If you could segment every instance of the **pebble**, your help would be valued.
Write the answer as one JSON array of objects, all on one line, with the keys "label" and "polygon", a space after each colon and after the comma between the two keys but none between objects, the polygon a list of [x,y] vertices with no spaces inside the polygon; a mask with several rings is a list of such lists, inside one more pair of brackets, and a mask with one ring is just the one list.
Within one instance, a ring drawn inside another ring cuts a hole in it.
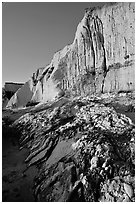
[{"label": "pebble", "polygon": [[119,176],[115,176],[114,179],[115,180],[120,180],[120,177]]},{"label": "pebble", "polygon": [[124,188],[127,195],[131,198],[133,195],[133,190],[131,186],[131,185],[124,183]]},{"label": "pebble", "polygon": [[128,183],[134,183],[134,177],[132,177],[129,175],[124,177],[124,181]]},{"label": "pebble", "polygon": [[100,173],[101,176],[103,176],[103,170],[101,170]]},{"label": "pebble", "polygon": [[86,176],[84,176],[82,180],[83,185],[85,185],[87,181],[86,180]]},{"label": "pebble", "polygon": [[105,171],[107,171],[109,168],[110,167],[105,167]]},{"label": "pebble", "polygon": [[90,161],[91,165],[90,170],[92,170],[92,169],[97,167],[98,163],[98,158],[99,157],[95,156],[91,159],[91,163]]},{"label": "pebble", "polygon": [[102,168],[105,168],[107,165],[107,161],[105,161],[102,166]]},{"label": "pebble", "polygon": [[96,147],[96,155],[101,152],[102,149],[100,144],[99,143]]},{"label": "pebble", "polygon": [[83,174],[84,173],[80,174],[80,180],[84,179],[83,178]]}]

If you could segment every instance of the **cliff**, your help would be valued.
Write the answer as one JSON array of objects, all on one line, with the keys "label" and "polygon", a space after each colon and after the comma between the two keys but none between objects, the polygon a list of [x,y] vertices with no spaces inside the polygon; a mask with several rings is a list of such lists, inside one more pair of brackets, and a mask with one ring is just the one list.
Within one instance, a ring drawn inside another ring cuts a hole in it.
[{"label": "cliff", "polygon": [[52,100],[63,95],[71,96],[82,95],[80,96],[104,92],[133,91],[135,86],[134,74],[135,38],[135,4],[132,2],[109,4],[100,8],[94,8],[87,9],[83,18],[78,26],[73,43],[67,46],[63,49],[55,53],[51,62],[47,67],[37,70],[26,84],[19,90],[16,93],[8,103],[7,107],[19,107],[24,106],[29,102],[44,102]]}]

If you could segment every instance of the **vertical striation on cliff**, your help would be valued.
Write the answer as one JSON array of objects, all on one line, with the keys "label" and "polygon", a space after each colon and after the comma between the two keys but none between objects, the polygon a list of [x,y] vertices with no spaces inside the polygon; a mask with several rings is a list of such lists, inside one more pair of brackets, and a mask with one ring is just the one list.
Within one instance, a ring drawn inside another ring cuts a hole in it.
[{"label": "vertical striation on cliff", "polygon": [[[35,102],[44,102],[55,99],[57,97],[64,95],[76,96],[77,95],[85,95],[106,92],[113,92],[134,90],[135,81],[134,78],[134,61],[135,49],[134,51],[135,43],[135,3],[131,2],[121,3],[107,4],[101,8],[93,8],[87,9],[83,18],[79,24],[72,44],[57,52],[53,57],[51,63],[42,70],[42,72],[34,74],[32,78],[26,84],[30,85],[24,85],[9,102],[7,107],[17,106],[15,107],[23,106],[30,101]],[[22,96],[26,95],[26,89],[29,89],[30,95],[23,102]]]}]

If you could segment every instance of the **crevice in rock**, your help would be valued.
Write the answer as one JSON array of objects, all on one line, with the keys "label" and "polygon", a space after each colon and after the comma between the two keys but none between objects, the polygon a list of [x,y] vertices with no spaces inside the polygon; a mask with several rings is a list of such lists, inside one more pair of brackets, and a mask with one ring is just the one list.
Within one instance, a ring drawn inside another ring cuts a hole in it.
[{"label": "crevice in rock", "polygon": [[88,20],[87,18],[87,28],[84,26],[86,29],[89,35],[90,43],[91,41],[91,46],[93,57],[93,61],[94,73],[95,71],[95,62],[96,64],[95,59],[95,53],[93,43],[92,34],[90,28],[89,18]]},{"label": "crevice in rock", "polygon": [[[102,65],[103,73],[103,78],[101,88],[101,93],[103,93],[104,87],[104,83],[107,72],[106,57],[106,53],[104,43],[103,29],[103,25],[102,21],[97,17],[99,16],[93,16],[92,19],[93,22],[94,20],[94,26],[95,32],[97,36],[98,40],[99,38],[99,44],[100,42],[103,50],[104,56],[104,60]],[[86,30],[89,36],[89,37],[91,44],[92,53],[93,61],[93,65],[95,73],[96,76],[96,70],[95,63],[96,65],[95,56],[95,51],[94,51],[95,49],[93,45],[92,32],[90,26],[90,22],[88,21],[91,21],[91,17],[90,19],[88,15],[87,18],[86,26],[83,26]],[[94,81],[95,93],[96,91],[96,81],[95,83]],[[95,79],[93,80],[95,81]]]},{"label": "crevice in rock", "polygon": [[101,89],[101,93],[105,92],[104,91],[104,86],[105,78],[107,74],[107,70],[106,59],[106,53],[104,43],[103,28],[103,24],[101,20],[101,19],[98,18],[98,15],[97,17],[97,21],[98,31],[99,29],[98,20],[101,26],[101,31],[102,33],[99,32],[98,34],[100,41],[102,45],[104,55],[104,59],[102,67],[103,69],[103,79],[101,87],[103,87]]}]

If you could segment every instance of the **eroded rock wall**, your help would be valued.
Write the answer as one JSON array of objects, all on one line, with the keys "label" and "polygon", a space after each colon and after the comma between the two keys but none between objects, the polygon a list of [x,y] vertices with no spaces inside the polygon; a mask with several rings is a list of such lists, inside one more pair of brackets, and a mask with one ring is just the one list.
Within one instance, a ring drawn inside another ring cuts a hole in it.
[{"label": "eroded rock wall", "polygon": [[104,27],[104,41],[106,53],[106,63],[108,71],[107,76],[106,74],[105,82],[104,91],[113,92],[111,91],[128,90],[134,90],[135,84],[134,73],[135,63],[134,65],[135,55],[135,4],[133,3],[119,3],[121,4],[117,4],[113,7],[108,7],[105,15],[105,10],[102,19]]},{"label": "eroded rock wall", "polygon": [[55,53],[51,62],[43,71],[39,78],[36,81],[35,86],[31,100],[35,102],[44,102],[55,99],[56,97],[64,95],[64,94],[74,96],[91,94],[103,92],[115,92],[129,90],[134,90],[134,60],[135,50],[134,52],[135,36],[135,4],[132,2],[108,4],[104,7],[91,9],[86,10],[85,14],[78,26],[73,43],[67,46],[63,49]]}]

